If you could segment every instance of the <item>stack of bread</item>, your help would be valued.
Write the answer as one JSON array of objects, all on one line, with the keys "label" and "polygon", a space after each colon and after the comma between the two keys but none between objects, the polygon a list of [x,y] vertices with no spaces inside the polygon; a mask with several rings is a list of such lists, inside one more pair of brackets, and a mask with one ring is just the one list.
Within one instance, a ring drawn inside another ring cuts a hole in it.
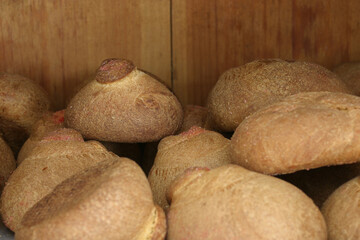
[{"label": "stack of bread", "polygon": [[187,239],[191,240],[216,239],[270,240],[274,239],[301,240],[305,239],[320,240],[360,239],[360,126],[360,97],[355,96],[355,91],[336,74],[315,63],[275,59],[257,60],[224,72],[210,92],[206,107],[189,105],[182,107],[175,95],[153,75],[137,68],[131,61],[123,59],[107,59],[101,63],[94,77],[73,96],[65,110],[54,112],[45,91],[29,79],[11,74],[0,74],[0,110],[1,213],[4,224],[15,233],[15,239],[122,239],[126,240]]}]

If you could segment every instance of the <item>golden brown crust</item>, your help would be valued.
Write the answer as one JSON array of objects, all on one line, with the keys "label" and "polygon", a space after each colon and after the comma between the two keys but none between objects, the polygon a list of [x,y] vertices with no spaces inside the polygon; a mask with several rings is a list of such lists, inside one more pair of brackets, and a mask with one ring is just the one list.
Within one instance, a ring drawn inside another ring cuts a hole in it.
[{"label": "golden brown crust", "polygon": [[0,136],[0,194],[5,184],[5,183],[13,171],[15,170],[16,166],[15,160],[12,152],[10,148],[2,138]]},{"label": "golden brown crust", "polygon": [[16,239],[87,239],[96,239],[141,240],[164,239],[166,228],[163,210],[154,205],[150,188],[145,176],[139,166],[125,158],[118,158],[102,162],[64,181],[25,214],[22,225],[16,233]]},{"label": "golden brown crust", "polygon": [[34,148],[30,155],[19,165],[9,178],[1,197],[2,207],[2,216],[5,224],[13,231],[17,229],[24,214],[30,208],[39,200],[53,189],[57,184],[76,173],[101,161],[107,159],[113,159],[115,155],[107,151],[100,143],[86,142],[77,139],[69,140],[59,140],[55,137],[52,141],[48,138]]},{"label": "golden brown crust", "polygon": [[347,62],[349,63],[344,63],[336,67],[333,71],[333,72],[337,74],[349,88],[353,91],[355,95],[360,96],[360,62]]},{"label": "golden brown crust", "polygon": [[175,192],[170,192],[172,199],[167,217],[168,221],[168,238],[173,240],[182,239],[208,239],[225,240],[233,239],[252,240],[275,239],[300,240],[306,239],[319,240],[327,240],[326,225],[320,211],[304,193],[289,183],[273,177],[249,171],[239,166],[233,165],[226,165],[209,171],[200,171],[200,177],[196,170],[190,179],[184,178],[187,187],[175,188]]},{"label": "golden brown crust", "polygon": [[360,136],[356,133],[360,132],[360,98],[356,96],[342,93],[318,92],[302,93],[290,96],[277,103],[273,104],[258,111],[245,119],[236,130],[231,141],[233,159],[235,163],[252,170],[268,174],[283,174],[305,169],[317,168],[323,166],[347,164],[358,162],[360,158]]},{"label": "golden brown crust", "polygon": [[115,81],[107,84],[103,84],[93,81],[80,90],[71,101],[66,110],[65,115],[65,121],[66,125],[81,132],[85,138],[94,139],[104,141],[133,143],[134,142],[147,142],[156,141],[168,135],[174,134],[181,126],[183,118],[183,114],[181,106],[179,102],[176,98],[165,86],[148,75],[136,69],[119,81]]},{"label": "golden brown crust", "polygon": [[13,149],[15,156],[30,133],[32,125],[39,119],[42,117],[43,113],[49,110],[50,106],[50,101],[46,92],[38,85],[29,79],[19,75],[4,73],[0,73],[0,132],[3,136],[4,140],[8,142],[9,146]]},{"label": "golden brown crust", "polygon": [[234,131],[244,118],[261,108],[280,100],[287,96],[301,92],[322,91],[351,93],[344,83],[333,73],[317,64],[305,62],[289,62],[278,59],[267,59],[254,61],[238,67],[230,69],[222,74],[209,95],[207,105],[209,113],[210,122],[215,123],[218,129],[222,131]]},{"label": "golden brown crust", "polygon": [[17,159],[17,165],[21,164],[21,163],[25,159],[30,155],[31,155],[34,150],[37,147],[41,145],[45,142],[51,140],[78,141],[83,142],[83,139],[80,133],[75,130],[61,127],[61,125],[50,125],[46,126],[43,126],[38,129],[38,131],[34,132],[26,141],[19,152]]},{"label": "golden brown crust", "polygon": [[340,187],[327,199],[322,208],[322,212],[328,226],[328,234],[329,240],[356,240],[360,239],[360,176],[358,176],[344,184]]},{"label": "golden brown crust", "polygon": [[148,177],[153,193],[155,203],[165,209],[169,206],[166,200],[166,192],[172,181],[187,168],[196,166],[203,167],[214,168],[231,162],[230,147],[230,141],[217,132],[209,131],[196,126],[195,126],[186,132],[176,135],[167,137],[161,140],[159,144],[155,160]]}]

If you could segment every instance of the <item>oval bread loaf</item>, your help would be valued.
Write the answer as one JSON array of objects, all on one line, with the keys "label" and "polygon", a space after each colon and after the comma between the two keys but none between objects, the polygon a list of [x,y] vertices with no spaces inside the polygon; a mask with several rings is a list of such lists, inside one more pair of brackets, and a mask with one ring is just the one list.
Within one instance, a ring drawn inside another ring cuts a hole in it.
[{"label": "oval bread loaf", "polygon": [[287,96],[301,92],[311,92],[322,91],[351,93],[344,83],[332,72],[317,64],[306,62],[290,62],[277,59],[267,59],[254,61],[238,67],[230,69],[222,74],[210,93],[208,99],[207,105],[209,113],[207,122],[214,124],[220,131],[234,131],[244,118],[258,110]]},{"label": "oval bread loaf", "polygon": [[277,178],[249,171],[239,166],[233,165],[226,165],[212,170],[196,169],[189,170],[173,182],[168,193],[168,198],[171,202],[167,217],[168,221],[168,240],[182,239],[193,240],[203,239],[212,240],[233,240],[237,239],[246,240],[273,240],[277,239],[296,240],[310,239],[315,240],[327,240],[326,224],[319,210],[305,194],[294,186]]},{"label": "oval bread loaf", "polygon": [[358,162],[360,158],[360,126],[360,97],[342,93],[320,92],[308,92],[293,95],[286,98],[281,101],[268,106],[256,112],[248,117],[239,125],[231,139],[233,162],[251,170],[269,174],[282,174],[294,172],[299,170],[316,168],[324,166],[347,164]]},{"label": "oval bread loaf", "polygon": [[79,239],[93,240],[97,239],[118,240],[163,240],[166,232],[166,222],[163,210],[159,207],[154,205],[150,188],[145,175],[136,163],[125,158],[117,158],[110,161],[106,160],[69,178],[60,184],[26,213],[19,229],[15,234],[16,240]]},{"label": "oval bread loaf", "polygon": [[98,142],[92,141],[84,142],[80,134],[71,129],[60,129],[46,135],[38,146],[34,148],[30,154],[22,162],[10,176],[1,196],[2,207],[1,212],[5,225],[13,231],[17,229],[25,212],[30,208],[38,201],[47,194],[58,184],[67,178],[103,160],[117,156],[109,152]]}]

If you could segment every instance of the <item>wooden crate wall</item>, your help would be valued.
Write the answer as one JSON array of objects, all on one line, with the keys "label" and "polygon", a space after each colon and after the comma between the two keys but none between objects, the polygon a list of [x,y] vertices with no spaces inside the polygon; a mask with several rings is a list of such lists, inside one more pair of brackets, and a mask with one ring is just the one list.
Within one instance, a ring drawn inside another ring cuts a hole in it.
[{"label": "wooden crate wall", "polygon": [[208,94],[222,72],[229,68],[260,58],[277,58],[304,60],[316,62],[330,68],[342,62],[360,60],[360,1],[354,0],[339,1],[335,0],[204,0],[100,0],[55,1],[39,0],[2,0],[0,4],[0,71],[15,72],[29,77],[43,85],[50,94],[56,108],[63,108],[75,88],[85,79],[89,79],[103,59],[111,57],[119,57],[131,59],[139,67],[157,75],[174,91],[183,104],[192,104],[205,105]]}]

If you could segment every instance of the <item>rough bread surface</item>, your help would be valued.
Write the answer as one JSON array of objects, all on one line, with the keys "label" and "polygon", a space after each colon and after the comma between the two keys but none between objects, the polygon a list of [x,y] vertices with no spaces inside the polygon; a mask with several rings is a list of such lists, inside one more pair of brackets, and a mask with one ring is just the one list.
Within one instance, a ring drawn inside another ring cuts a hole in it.
[{"label": "rough bread surface", "polygon": [[183,111],[179,102],[173,93],[164,85],[149,75],[139,70],[127,60],[114,59],[112,60],[106,60],[100,67],[94,80],[89,83],[76,94],[67,107],[65,114],[65,121],[66,125],[81,132],[85,138],[115,142],[146,142],[157,141],[164,137],[175,133],[181,126],[183,119]]},{"label": "rough bread surface", "polygon": [[281,239],[292,240],[302,240],[306,239],[317,240],[327,240],[326,224],[319,210],[310,199],[303,192],[292,185],[277,178],[249,171],[239,166],[233,165],[226,165],[211,170],[201,169],[195,169],[186,172],[172,183],[168,193],[168,198],[171,202],[170,209],[167,216],[168,222],[168,240],[175,240],[179,239],[196,240],[203,239],[212,240],[277,240]]},{"label": "rough bread surface", "polygon": [[69,141],[56,139],[51,140],[47,139],[43,141],[37,146],[31,152],[16,169],[9,178],[4,188],[1,198],[2,207],[1,211],[2,217],[6,226],[15,232],[19,225],[24,214],[29,209],[38,201],[47,194],[52,191],[55,186],[67,178],[103,160],[116,157],[115,155],[107,151],[100,143],[93,141],[84,142],[82,139],[74,139]]},{"label": "rough bread surface", "polygon": [[335,74],[321,66],[313,63],[305,62],[290,62],[277,59],[267,59],[254,61],[238,67],[230,69],[222,74],[209,95],[207,104],[209,115],[207,121],[213,123],[220,131],[234,131],[244,118],[263,107],[280,100],[287,96],[301,92],[311,92],[322,91],[352,93],[346,86]]},{"label": "rough bread surface", "polygon": [[[17,164],[20,164],[29,154],[40,142],[43,137],[50,132],[52,132],[56,130],[65,127],[63,126],[64,118],[64,110],[63,110],[52,113],[53,112],[46,112],[41,119],[38,120],[33,126],[29,137],[22,146],[18,154],[17,159]],[[72,134],[79,135],[77,131]]]},{"label": "rough bread surface", "polygon": [[252,170],[268,174],[281,174],[294,172],[300,170],[332,165],[338,165],[358,162],[360,158],[360,97],[342,93],[320,92],[308,92],[290,96],[277,103],[268,106],[247,117],[237,128],[231,140],[232,156],[235,163]]},{"label": "rough bread surface", "polygon": [[231,162],[230,141],[217,132],[209,131],[199,127],[195,126],[189,130],[178,135],[166,137],[160,141],[155,159],[154,164],[150,171],[148,178],[154,195],[154,199],[157,204],[167,210],[169,206],[166,200],[166,192],[172,181],[179,175],[188,168],[198,166],[212,168],[218,167]]},{"label": "rough bread surface", "polygon": [[33,81],[29,79],[19,75],[4,73],[0,73],[0,133],[16,155],[30,133],[32,126],[41,118],[43,114],[49,110],[50,106],[50,101],[48,96],[44,89],[43,89]]},{"label": "rough bread surface", "polygon": [[164,213],[162,209],[154,205],[150,188],[145,175],[136,163],[126,158],[120,158],[110,161],[104,161],[64,181],[26,213],[19,229],[15,234],[16,239],[36,240],[49,239],[86,239],[93,240],[97,239],[120,240],[157,240],[164,239],[166,231],[166,222]]},{"label": "rough bread surface", "polygon": [[326,221],[328,228],[328,232],[329,236],[328,240],[356,240],[360,239],[360,175],[344,184],[340,187],[327,199],[322,208],[322,212]]}]

